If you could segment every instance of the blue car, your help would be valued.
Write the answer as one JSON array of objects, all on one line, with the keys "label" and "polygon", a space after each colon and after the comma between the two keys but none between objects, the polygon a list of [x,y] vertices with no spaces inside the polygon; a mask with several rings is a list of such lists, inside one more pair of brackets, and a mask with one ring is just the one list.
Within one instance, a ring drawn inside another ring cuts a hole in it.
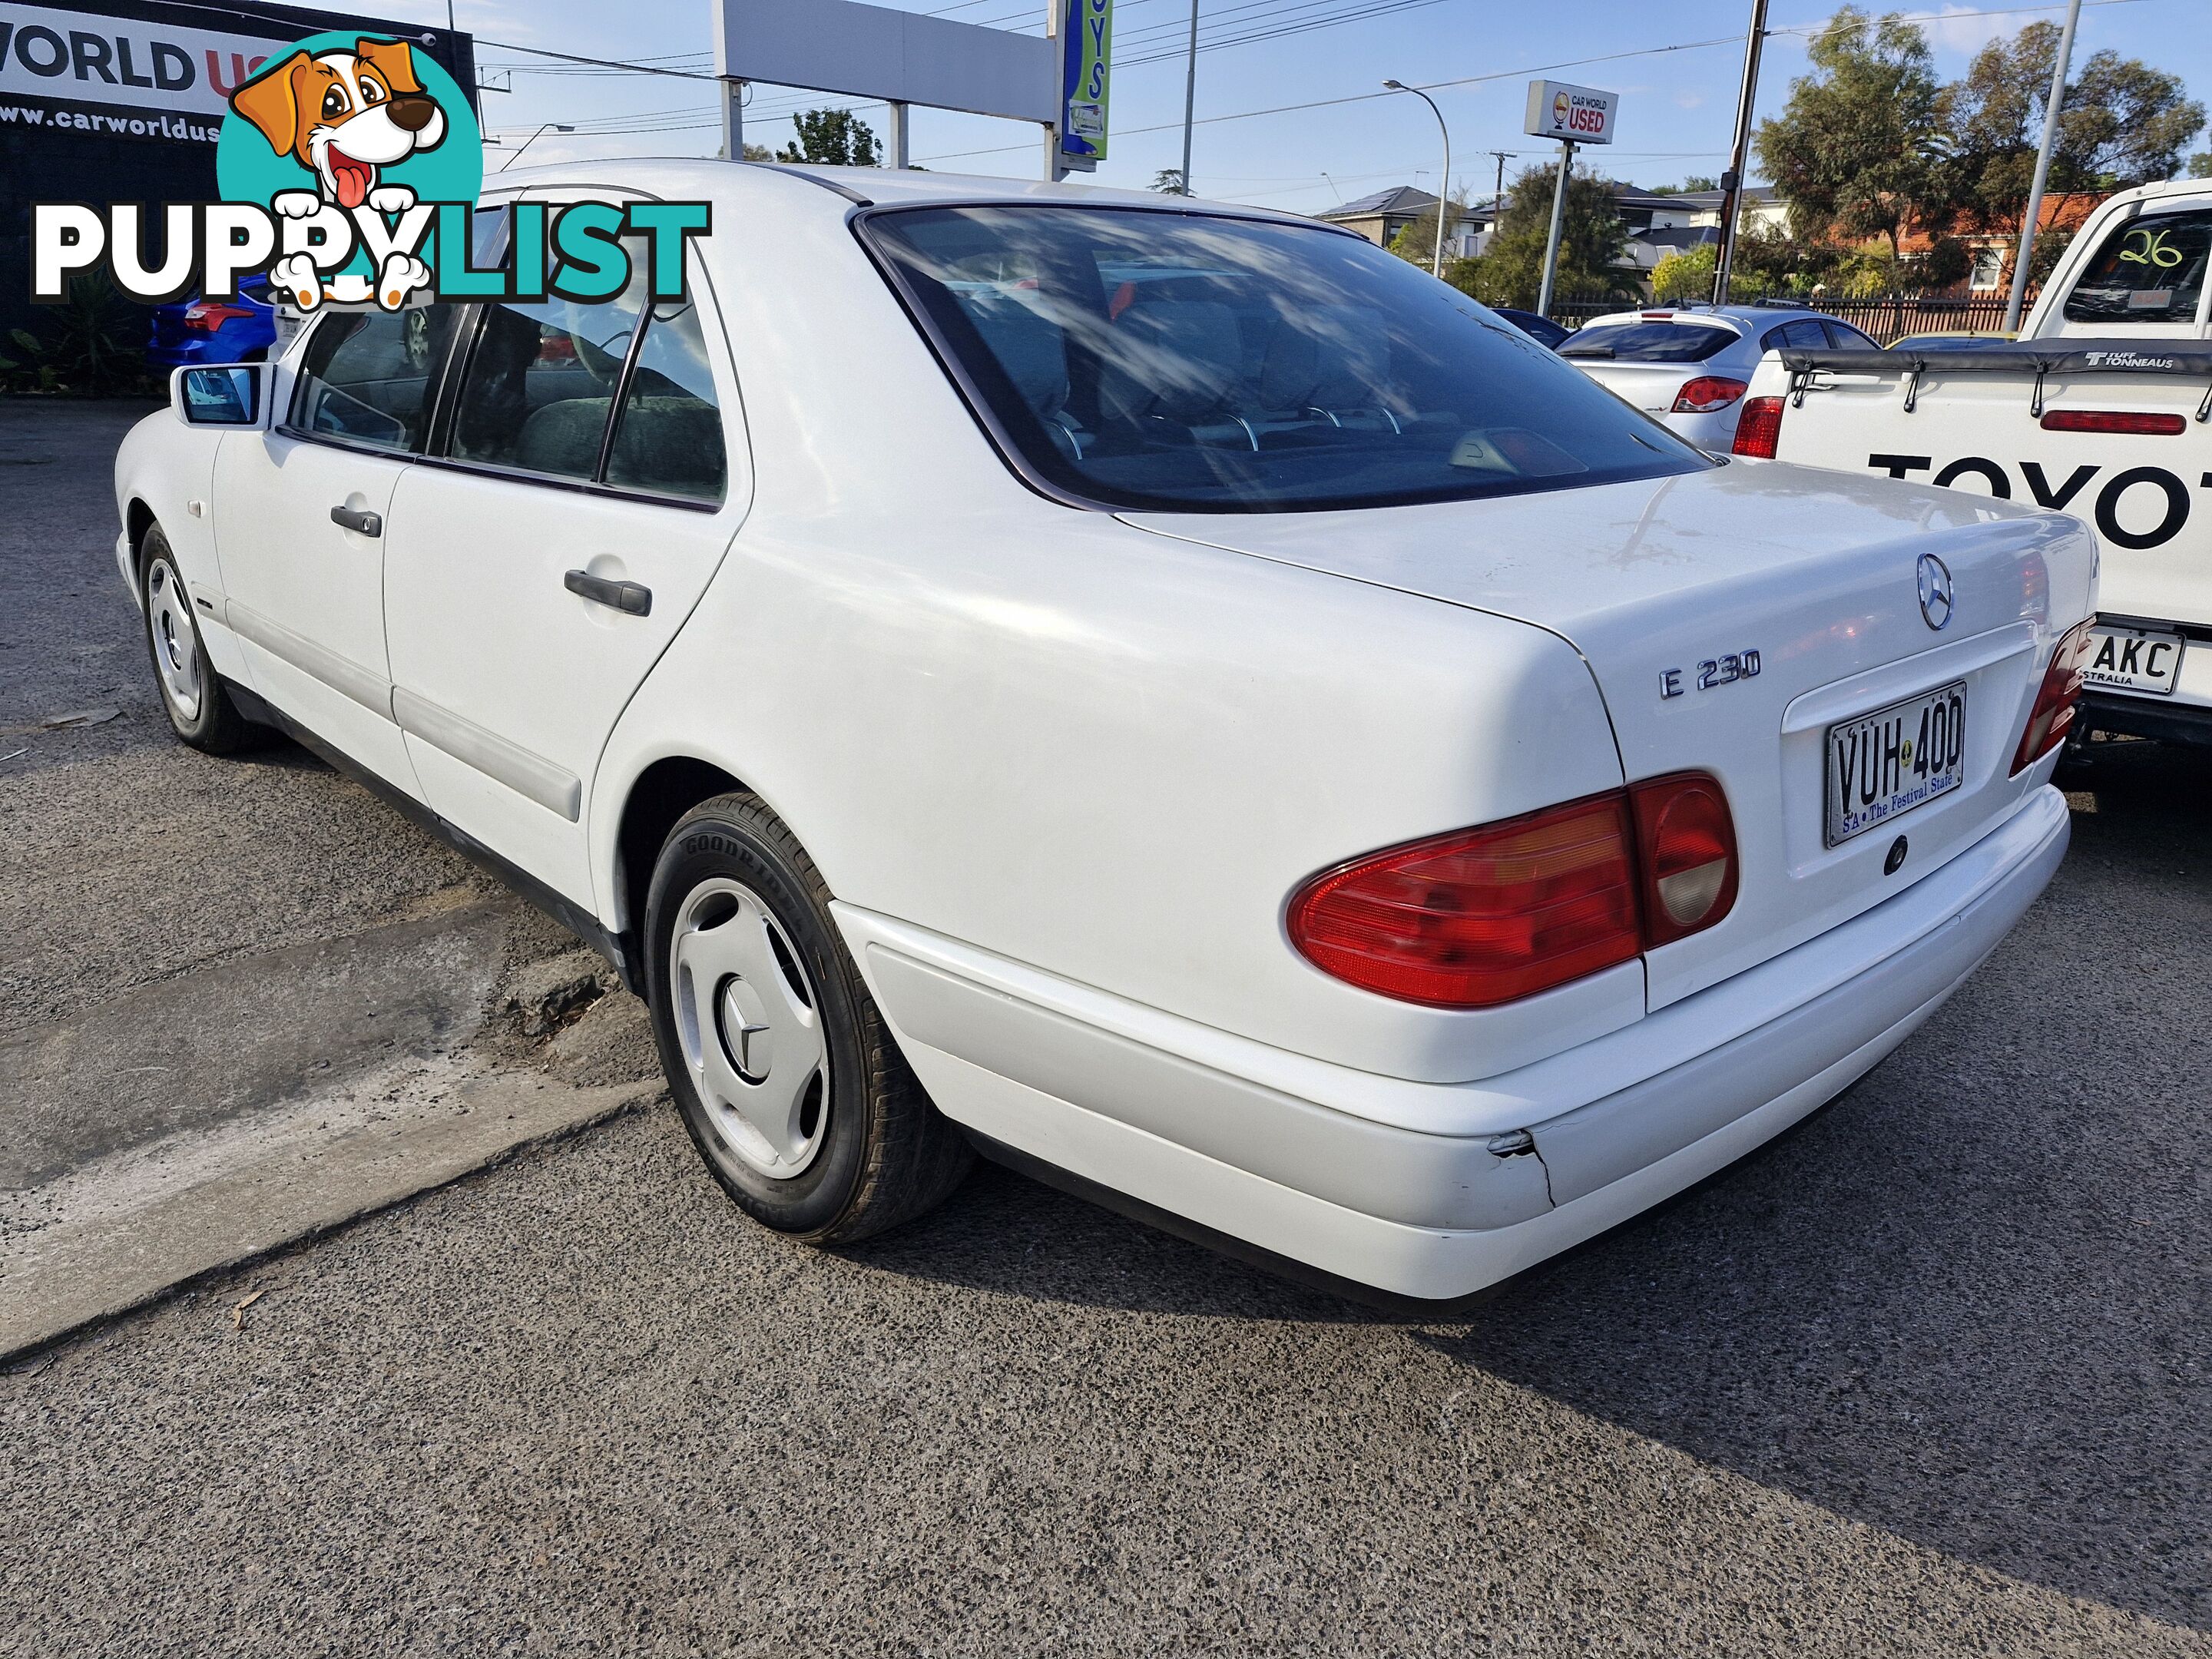
[{"label": "blue car", "polygon": [[252,277],[241,283],[238,299],[226,301],[193,298],[154,307],[147,357],[148,363],[163,368],[262,361],[267,357],[277,335],[276,315],[264,277]]},{"label": "blue car", "polygon": [[1560,325],[1539,314],[1518,309],[1492,307],[1495,313],[1515,325],[1547,348],[1556,349],[1568,337],[1570,331]]}]

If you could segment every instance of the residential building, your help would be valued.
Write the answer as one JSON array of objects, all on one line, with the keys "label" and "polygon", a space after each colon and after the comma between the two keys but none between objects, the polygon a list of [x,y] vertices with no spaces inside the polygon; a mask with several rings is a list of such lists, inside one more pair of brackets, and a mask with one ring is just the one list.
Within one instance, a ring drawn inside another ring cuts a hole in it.
[{"label": "residential building", "polygon": [[[1398,234],[1434,208],[1438,199],[1434,194],[1403,185],[1384,190],[1326,210],[1314,216],[1352,230],[1378,246],[1387,247]],[[1446,234],[1446,257],[1471,257],[1480,252],[1492,227],[1491,204],[1486,200],[1479,206],[1469,204]]]}]

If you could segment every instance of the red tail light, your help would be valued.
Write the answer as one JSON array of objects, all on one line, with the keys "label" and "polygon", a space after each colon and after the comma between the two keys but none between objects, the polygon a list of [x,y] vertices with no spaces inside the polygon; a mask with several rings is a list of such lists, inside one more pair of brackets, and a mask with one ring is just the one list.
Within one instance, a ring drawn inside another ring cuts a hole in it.
[{"label": "red tail light", "polygon": [[1748,390],[1747,383],[1733,378],[1713,376],[1701,376],[1688,380],[1680,389],[1672,408],[1672,412],[1712,412],[1731,405]]},{"label": "red tail light", "polygon": [[1639,949],[1636,886],[1626,801],[1617,791],[1479,829],[1437,836],[1387,850],[1315,878],[1292,897],[1286,921],[1292,942],[1313,964],[1339,979],[1400,1000],[1445,1007],[1475,1008],[1504,1004],[1636,957]]},{"label": "red tail light", "polygon": [[1748,399],[1742,406],[1732,447],[1733,454],[1771,459],[1777,454],[1785,399],[1779,397],[1763,397]]},{"label": "red tail light", "polygon": [[1637,784],[1630,792],[1638,837],[1644,944],[1650,949],[1715,925],[1729,912],[1736,895],[1738,861],[1732,818],[1718,782],[1704,774],[1682,774]]},{"label": "red tail light", "polygon": [[250,308],[218,302],[202,301],[186,306],[183,318],[183,327],[194,331],[216,332],[229,320],[253,316]]},{"label": "red tail light", "polygon": [[2120,411],[2072,410],[2050,410],[2042,415],[2039,426],[2045,430],[2142,435],[2177,435],[2186,430],[2187,423],[2180,414]]},{"label": "red tail light", "polygon": [[1732,908],[1738,880],[1733,823],[1719,784],[1705,775],[1686,773],[1512,819],[1392,848],[1316,877],[1292,896],[1285,923],[1293,944],[1310,962],[1337,979],[1403,1000],[1454,1009],[1494,1006],[1565,984],[1718,922]]},{"label": "red tail light", "polygon": [[2010,775],[2017,775],[2063,743],[2076,718],[2085,665],[2091,655],[2093,618],[2077,624],[2063,636],[2054,648],[2010,769]]}]

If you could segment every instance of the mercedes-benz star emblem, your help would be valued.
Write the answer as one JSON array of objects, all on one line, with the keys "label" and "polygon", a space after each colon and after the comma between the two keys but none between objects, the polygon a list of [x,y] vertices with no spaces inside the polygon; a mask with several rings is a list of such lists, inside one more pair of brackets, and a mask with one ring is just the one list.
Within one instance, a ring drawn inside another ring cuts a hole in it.
[{"label": "mercedes-benz star emblem", "polygon": [[1954,585],[1951,573],[1942,561],[1934,554],[1922,554],[1917,561],[1917,590],[1920,611],[1929,629],[1940,631],[1948,625],[1954,613]]}]

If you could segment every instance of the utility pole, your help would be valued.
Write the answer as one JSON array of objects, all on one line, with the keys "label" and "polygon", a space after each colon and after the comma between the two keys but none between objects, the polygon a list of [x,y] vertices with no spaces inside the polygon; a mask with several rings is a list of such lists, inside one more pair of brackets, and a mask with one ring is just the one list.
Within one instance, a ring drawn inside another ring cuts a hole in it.
[{"label": "utility pole", "polygon": [[1553,301],[1558,253],[1562,238],[1564,215],[1576,145],[1571,141],[1562,141],[1553,203],[1545,257],[1538,307],[1539,313],[1549,318]]},{"label": "utility pole", "polygon": [[2051,87],[2047,100],[2044,131],[2026,211],[2008,298],[2004,325],[2007,333],[2016,333],[2021,325],[2025,293],[2041,206],[2057,135],[2081,0],[2070,0],[2057,55]]},{"label": "utility pole", "polygon": [[1753,0],[1729,163],[1723,176],[1715,278],[1712,301],[1717,307],[1728,302],[1744,175],[1749,166],[1748,149],[1767,13],[1767,0]]},{"label": "utility pole", "polygon": [[1199,0],[1192,0],[1187,58],[1186,95],[1183,119],[1181,177],[1182,193],[1188,197],[1193,194],[1191,185],[1192,145],[1194,107],[1195,60],[1198,46]]},{"label": "utility pole", "polygon": [[1491,231],[1494,237],[1503,212],[1504,190],[1504,174],[1507,161],[1518,153],[1494,149],[1487,152],[1497,159],[1497,173]]},{"label": "utility pole", "polygon": [[1443,170],[1437,206],[1437,224],[1431,273],[1440,279],[1445,223],[1450,214],[1450,149],[1448,127],[1439,107],[1426,93],[1393,79],[1383,83],[1386,89],[1412,93],[1427,103],[1438,121],[1443,145]]}]

